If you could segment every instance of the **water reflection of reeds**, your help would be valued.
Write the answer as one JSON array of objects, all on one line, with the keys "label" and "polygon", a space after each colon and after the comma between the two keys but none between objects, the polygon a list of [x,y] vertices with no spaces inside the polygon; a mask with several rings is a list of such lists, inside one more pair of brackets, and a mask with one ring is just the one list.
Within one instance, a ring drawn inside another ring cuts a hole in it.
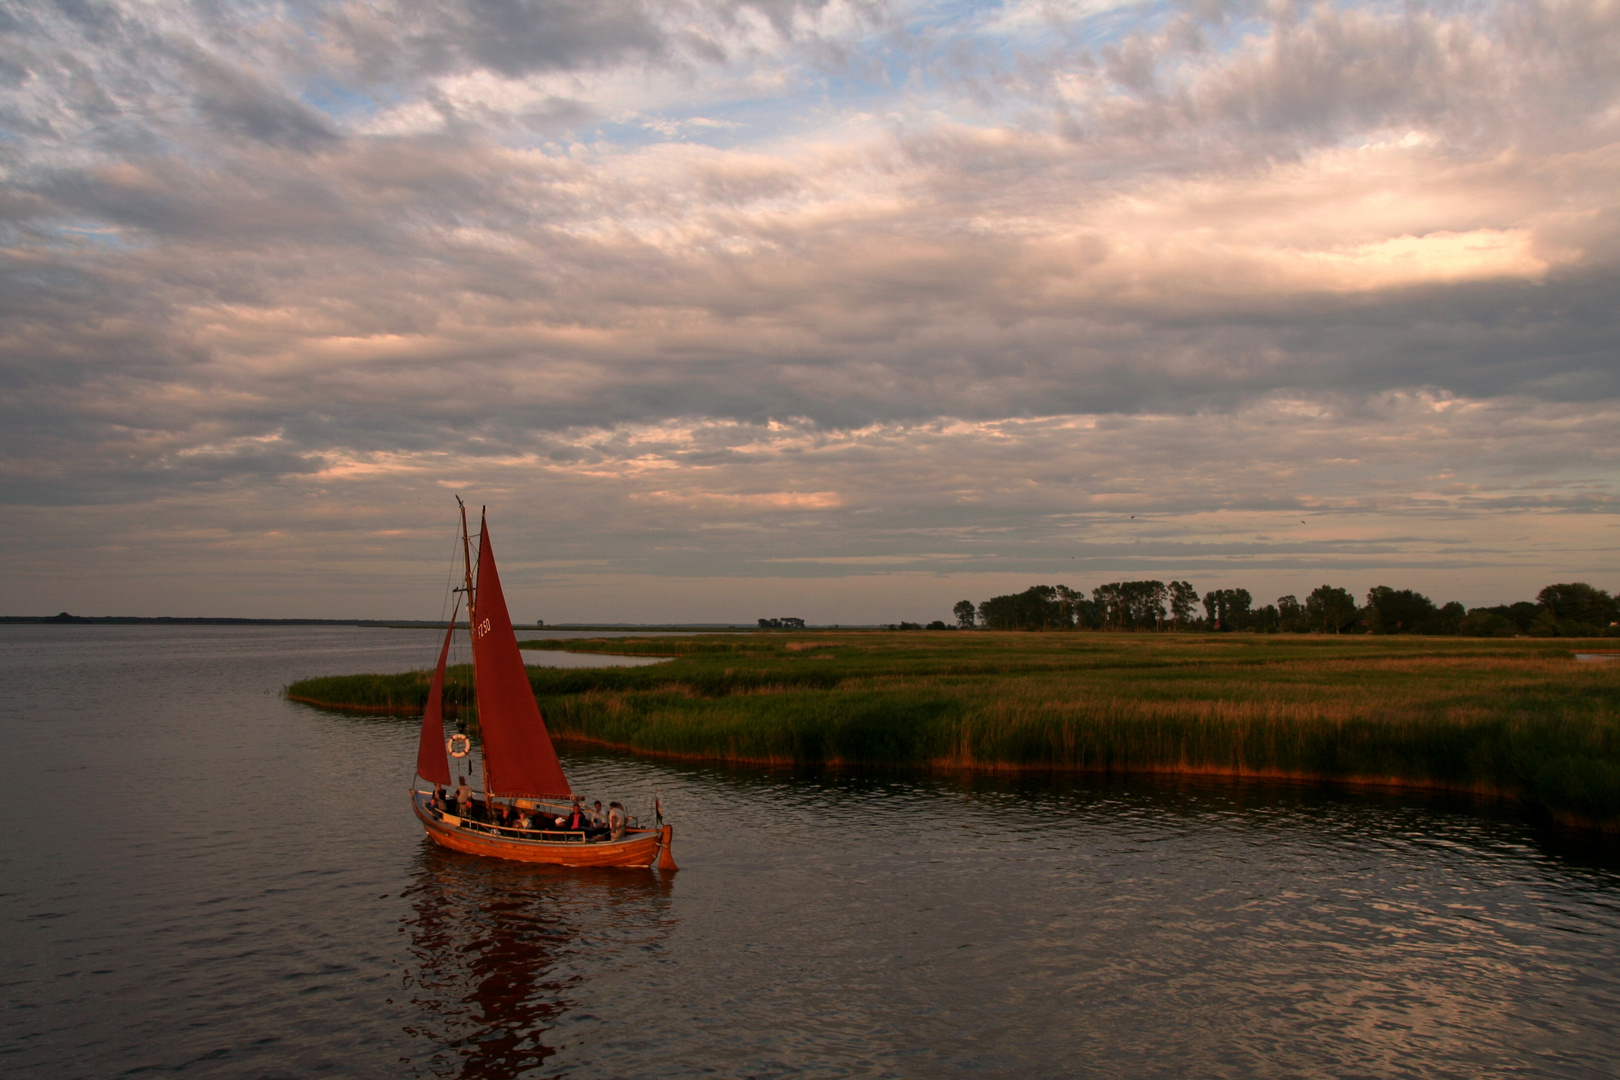
[{"label": "water reflection of reeds", "polygon": [[407,891],[411,911],[403,922],[414,966],[405,972],[403,990],[419,1015],[404,1031],[424,1048],[405,1062],[419,1075],[481,1080],[505,1080],[541,1068],[559,1050],[553,1033],[562,1017],[583,1005],[590,995],[579,960],[588,949],[592,965],[600,965],[602,949],[644,950],[665,938],[672,924],[668,903],[672,881],[644,871],[560,869],[472,858],[445,851],[424,841]]}]

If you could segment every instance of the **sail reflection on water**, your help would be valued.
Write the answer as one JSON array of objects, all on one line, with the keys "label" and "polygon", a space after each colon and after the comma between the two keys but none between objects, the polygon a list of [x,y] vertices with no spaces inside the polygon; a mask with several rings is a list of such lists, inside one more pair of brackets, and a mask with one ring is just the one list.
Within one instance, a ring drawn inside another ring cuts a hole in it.
[{"label": "sail reflection on water", "polygon": [[404,993],[420,1016],[404,1030],[421,1048],[401,1063],[421,1075],[479,1080],[505,1080],[541,1066],[559,1050],[552,1033],[566,1013],[587,1008],[594,999],[590,975],[661,944],[675,924],[669,900],[673,882],[667,875],[629,874],[617,869],[570,869],[468,857],[424,843],[407,890],[411,911],[404,921],[412,964],[404,973]]}]

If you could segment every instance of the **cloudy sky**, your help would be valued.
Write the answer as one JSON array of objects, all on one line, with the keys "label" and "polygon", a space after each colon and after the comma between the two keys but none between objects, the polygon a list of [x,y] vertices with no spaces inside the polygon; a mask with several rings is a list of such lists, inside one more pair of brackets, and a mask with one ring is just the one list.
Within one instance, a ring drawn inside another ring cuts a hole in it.
[{"label": "cloudy sky", "polygon": [[769,614],[848,623],[948,617],[951,604],[1044,582],[1081,588],[1139,576],[1248,588],[1262,601],[1322,584],[1409,587],[1472,605],[1519,599],[1556,580],[1620,587],[1620,10],[1616,0],[1494,2],[679,0],[0,1],[0,479],[5,613],[436,617],[455,530],[453,492],[486,505],[516,618],[747,621]]}]

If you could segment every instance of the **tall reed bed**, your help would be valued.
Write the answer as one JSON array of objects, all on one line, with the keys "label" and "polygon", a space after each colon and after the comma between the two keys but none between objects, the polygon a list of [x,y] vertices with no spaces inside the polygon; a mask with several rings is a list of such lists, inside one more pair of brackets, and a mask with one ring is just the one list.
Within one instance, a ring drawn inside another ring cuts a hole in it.
[{"label": "tall reed bed", "polygon": [[[1566,642],[1161,635],[948,633],[737,634],[693,639],[627,639],[567,643],[571,650],[658,653],[679,644],[682,656],[666,664],[630,669],[530,669],[530,678],[553,733],[652,754],[769,763],[1116,772],[1187,772],[1385,783],[1479,791],[1532,802],[1566,820],[1620,826],[1620,664],[1576,664]],[[290,697],[375,709],[419,710],[427,689],[425,673],[306,681],[288,688]],[[463,674],[456,701],[467,701]]]},{"label": "tall reed bed", "polygon": [[[395,674],[361,674],[310,678],[297,681],[284,688],[283,693],[288,699],[328,709],[404,715],[419,714],[425,706],[431,683],[432,671],[415,671]],[[443,699],[446,710],[452,712],[469,710],[474,701],[471,665],[459,665],[447,668]]]}]

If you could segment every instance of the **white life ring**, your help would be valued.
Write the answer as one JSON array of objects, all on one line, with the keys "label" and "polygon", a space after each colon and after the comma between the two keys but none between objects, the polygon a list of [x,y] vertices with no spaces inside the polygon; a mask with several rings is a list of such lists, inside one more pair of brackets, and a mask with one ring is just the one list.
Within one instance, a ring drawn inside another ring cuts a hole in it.
[{"label": "white life ring", "polygon": [[470,753],[471,745],[469,737],[464,734],[459,733],[450,737],[446,743],[446,749],[451,756],[458,759],[466,757]]}]

